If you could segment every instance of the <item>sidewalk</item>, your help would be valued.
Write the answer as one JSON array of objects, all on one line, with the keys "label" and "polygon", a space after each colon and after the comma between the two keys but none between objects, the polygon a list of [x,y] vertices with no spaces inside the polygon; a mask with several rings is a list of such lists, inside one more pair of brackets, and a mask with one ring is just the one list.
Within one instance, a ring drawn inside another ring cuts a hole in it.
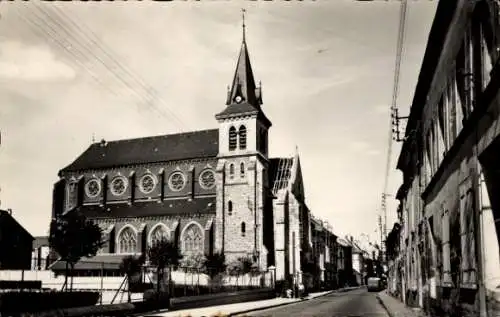
[{"label": "sidewalk", "polygon": [[426,315],[421,311],[417,309],[413,309],[407,306],[402,302],[398,299],[391,296],[384,289],[384,291],[377,293],[377,298],[382,306],[385,308],[390,317],[425,317]]},{"label": "sidewalk", "polygon": [[332,293],[354,289],[358,288],[356,287],[323,292],[311,293],[306,299],[288,298],[275,298],[266,300],[238,303],[225,305],[204,307],[202,308],[179,310],[168,312],[152,313],[143,316],[174,317],[205,317],[226,316],[230,316],[247,313],[253,311],[272,308],[295,303],[327,295]]}]

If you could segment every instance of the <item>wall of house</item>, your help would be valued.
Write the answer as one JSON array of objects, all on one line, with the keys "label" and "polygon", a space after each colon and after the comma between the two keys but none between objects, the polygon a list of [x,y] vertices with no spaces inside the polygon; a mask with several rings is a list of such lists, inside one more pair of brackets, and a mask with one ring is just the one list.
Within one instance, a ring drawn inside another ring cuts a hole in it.
[{"label": "wall of house", "polygon": [[[498,98],[499,82],[491,81],[491,61],[486,42],[471,23],[472,2],[458,1],[459,9],[454,17],[444,45],[440,60],[436,69],[422,114],[419,133],[424,145],[424,152],[408,154],[421,158],[421,169],[410,186],[405,199],[401,200],[403,211],[402,252],[406,254],[406,285],[409,290],[418,290],[414,303],[423,306],[438,299],[438,306],[444,307],[457,300],[453,298],[453,290],[458,289],[466,296],[459,299],[463,308],[476,311],[484,306],[482,284],[491,292],[499,284],[500,270],[498,255],[498,240],[494,222],[495,218],[489,202],[481,164],[478,158],[500,134],[499,122],[500,104]],[[473,82],[467,82],[467,76],[464,80],[456,69],[472,74]],[[408,292],[405,299],[408,304],[412,299]],[[465,46],[463,55],[458,51]]]}]

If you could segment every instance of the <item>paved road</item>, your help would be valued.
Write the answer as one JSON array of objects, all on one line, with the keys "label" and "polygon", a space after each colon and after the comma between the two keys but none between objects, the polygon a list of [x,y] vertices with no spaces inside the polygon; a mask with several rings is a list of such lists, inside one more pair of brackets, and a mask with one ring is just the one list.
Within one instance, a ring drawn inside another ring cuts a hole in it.
[{"label": "paved road", "polygon": [[363,289],[358,289],[353,291],[342,293],[338,293],[310,300],[271,309],[240,315],[238,316],[265,317],[331,317],[388,317],[388,314],[378,301],[376,297],[376,293],[370,293]]}]

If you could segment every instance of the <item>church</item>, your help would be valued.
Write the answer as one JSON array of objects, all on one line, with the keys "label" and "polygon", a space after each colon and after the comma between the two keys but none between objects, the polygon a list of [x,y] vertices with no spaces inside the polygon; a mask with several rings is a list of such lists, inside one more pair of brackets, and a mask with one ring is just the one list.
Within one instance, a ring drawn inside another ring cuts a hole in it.
[{"label": "church", "polygon": [[300,277],[301,258],[310,246],[309,211],[305,203],[301,167],[298,153],[289,157],[270,158],[268,154],[269,145],[268,132],[272,125],[263,108],[262,87],[256,85],[243,29],[243,38],[232,83],[228,91],[226,105],[214,116],[214,129],[140,138],[99,142],[92,144],[72,162],[59,172],[59,181],[54,185],[53,206],[53,218],[77,210],[102,226],[106,244],[91,261],[118,262],[126,255],[145,253],[154,241],[163,237],[176,242],[183,254],[211,254],[215,252],[223,252],[228,263],[240,257],[251,257],[262,272],[271,266],[275,267],[277,280]]}]

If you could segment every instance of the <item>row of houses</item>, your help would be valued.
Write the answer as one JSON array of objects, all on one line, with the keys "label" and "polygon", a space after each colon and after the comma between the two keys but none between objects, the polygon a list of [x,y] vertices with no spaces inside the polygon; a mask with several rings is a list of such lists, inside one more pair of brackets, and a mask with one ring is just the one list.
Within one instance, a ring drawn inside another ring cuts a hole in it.
[{"label": "row of houses", "polygon": [[499,63],[500,41],[499,2],[491,0],[470,1],[466,0],[440,0],[431,29],[406,128],[405,138],[396,168],[403,172],[403,182],[397,193],[398,207],[398,221],[386,239],[389,268],[388,290],[408,305],[425,309],[432,316],[497,316],[500,306],[500,254],[499,250],[500,232],[500,200],[498,200],[500,160],[500,67]]}]

